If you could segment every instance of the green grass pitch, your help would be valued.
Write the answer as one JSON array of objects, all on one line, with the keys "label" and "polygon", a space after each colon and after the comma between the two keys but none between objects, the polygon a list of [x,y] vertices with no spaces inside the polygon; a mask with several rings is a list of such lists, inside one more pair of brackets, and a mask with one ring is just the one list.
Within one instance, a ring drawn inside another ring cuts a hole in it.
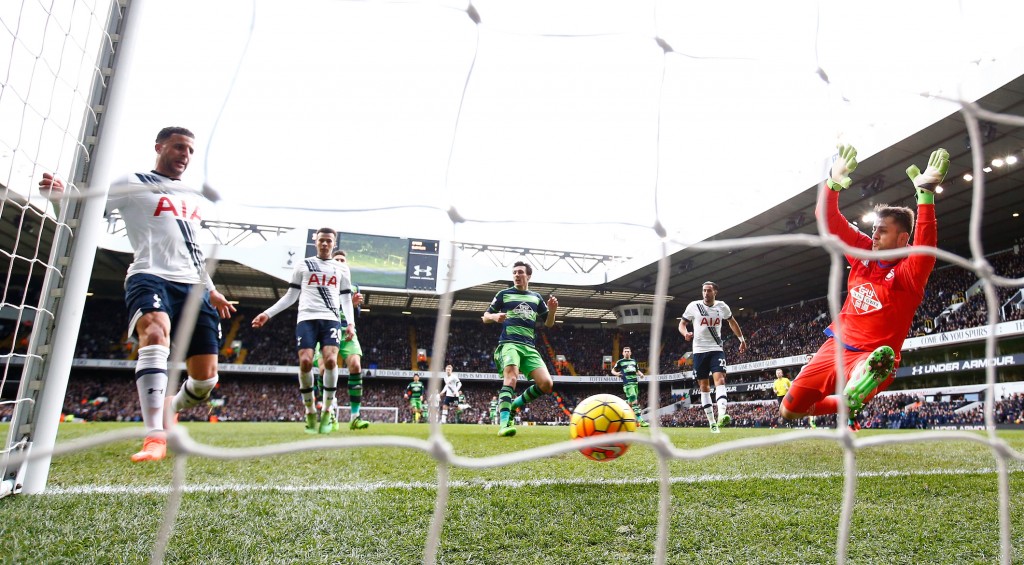
[{"label": "green grass pitch", "polygon": [[[421,451],[397,446],[323,450],[234,461],[188,458],[187,489],[166,556],[166,563],[421,563],[436,496],[437,462]],[[635,444],[623,458],[599,464],[575,452],[483,471],[451,467],[451,488],[438,556],[439,563],[652,563],[657,535],[658,461],[653,449]],[[742,450],[697,461],[672,461],[671,515],[667,553],[669,563],[834,563],[841,501],[843,452],[835,441],[803,440],[776,446]],[[993,563],[999,560],[998,489],[994,457],[986,445],[957,441],[869,447],[857,452],[859,477],[848,563]],[[140,443],[132,439],[53,459],[47,494],[13,496],[0,500],[0,563],[147,563],[157,534],[176,457],[157,463],[133,464],[127,459]],[[458,456],[483,457],[556,443],[568,439],[566,427],[521,427],[514,438],[497,438],[493,426],[447,425],[442,430]],[[184,423],[194,440],[217,447],[246,447],[308,440],[299,423]],[[1024,463],[1010,462],[1012,559],[1024,563]],[[667,429],[673,445],[686,449],[781,432],[730,428],[715,436],[703,429]],[[61,424],[59,443],[106,431],[128,429],[139,424]],[[428,438],[428,425],[376,424],[358,435]],[[1017,452],[1024,451],[1024,432],[1000,433]],[[358,433],[345,430],[327,437],[352,437]]]}]

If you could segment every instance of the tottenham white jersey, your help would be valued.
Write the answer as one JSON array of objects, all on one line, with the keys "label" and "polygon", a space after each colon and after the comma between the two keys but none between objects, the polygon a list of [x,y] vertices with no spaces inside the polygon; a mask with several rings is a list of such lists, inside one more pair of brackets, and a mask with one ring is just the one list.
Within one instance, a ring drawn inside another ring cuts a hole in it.
[{"label": "tottenham white jersey", "polygon": [[312,320],[339,320],[339,312],[344,312],[347,319],[354,319],[351,303],[351,277],[348,265],[332,259],[325,260],[314,256],[305,259],[297,265],[293,272],[288,291],[275,305],[265,311],[267,315],[272,317],[285,309],[298,300],[299,304],[297,322]]},{"label": "tottenham white jersey", "polygon": [[444,394],[449,397],[457,397],[461,389],[461,380],[454,372],[450,375],[446,374],[445,379]]},{"label": "tottenham white jersey", "polygon": [[703,353],[711,351],[723,351],[723,340],[722,331],[726,321],[732,317],[731,310],[726,303],[716,300],[712,306],[708,306],[701,300],[690,302],[683,314],[683,318],[691,322],[693,326],[693,353]]},{"label": "tottenham white jersey", "polygon": [[206,272],[203,253],[197,240],[202,218],[202,206],[210,203],[196,191],[180,182],[154,172],[130,174],[112,183],[107,202],[107,211],[118,210],[124,222],[128,238],[134,253],[134,260],[128,268],[127,277],[141,273],[154,275],[169,281],[181,283],[202,283],[213,288]]}]

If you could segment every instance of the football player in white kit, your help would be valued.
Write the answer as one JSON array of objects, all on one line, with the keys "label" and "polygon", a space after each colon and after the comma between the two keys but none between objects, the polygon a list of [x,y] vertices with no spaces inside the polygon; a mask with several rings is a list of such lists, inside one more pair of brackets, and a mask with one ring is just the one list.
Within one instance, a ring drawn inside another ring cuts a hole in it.
[{"label": "football player in white kit", "polygon": [[461,380],[457,375],[453,373],[453,366],[449,364],[445,367],[446,375],[444,378],[445,382],[443,390],[444,399],[441,414],[441,423],[447,423],[448,420],[449,406],[454,405],[457,407],[459,403],[459,397],[462,386]]},{"label": "football player in white kit", "polygon": [[[252,327],[260,328],[274,316],[299,301],[296,331],[296,344],[299,362],[299,384],[306,415],[305,431],[312,434],[329,433],[333,430],[330,407],[334,404],[338,380],[337,357],[343,331],[345,340],[351,340],[355,334],[355,320],[351,294],[352,288],[350,271],[347,264],[333,260],[332,255],[336,241],[336,232],[330,228],[320,228],[315,235],[317,255],[303,260],[294,269],[289,289],[279,301],[252,320]],[[318,417],[315,399],[313,367],[314,348],[319,343],[323,365],[323,408]],[[352,429],[363,429],[369,424],[354,417]],[[339,306],[349,323],[343,330],[339,317]]]},{"label": "football player in white kit", "polygon": [[[129,334],[136,333],[139,343],[136,380],[147,435],[142,450],[131,457],[134,462],[161,460],[166,456],[166,426],[171,420],[170,415],[205,402],[218,381],[217,365],[221,336],[220,317],[229,318],[235,308],[215,287],[205,268],[204,255],[195,237],[202,221],[203,206],[209,202],[198,191],[179,182],[194,152],[194,134],[184,127],[167,127],[159,132],[155,141],[156,163],[153,171],[135,173],[111,183],[106,211],[119,210],[135,257],[128,269],[125,285],[126,303],[130,317]],[[167,371],[172,335],[178,331],[185,301],[191,288],[200,284],[205,286],[204,297],[186,356],[187,379],[173,398],[164,398],[168,380]],[[51,192],[51,199],[64,189],[63,182],[44,172],[39,189]]]},{"label": "football player in white kit", "polygon": [[[702,406],[708,419],[712,433],[719,433],[720,426],[727,426],[731,421],[731,417],[726,413],[727,402],[725,381],[726,373],[726,361],[723,348],[724,338],[722,334],[723,321],[727,321],[740,342],[739,351],[744,352],[747,347],[745,338],[728,305],[721,301],[716,300],[718,285],[710,280],[702,284],[702,300],[694,301],[687,306],[680,320],[678,329],[686,341],[693,340],[693,362],[694,372],[701,394]],[[716,421],[711,401],[711,391],[708,377],[713,375],[719,416]],[[693,332],[688,331],[687,322],[693,322]]]}]

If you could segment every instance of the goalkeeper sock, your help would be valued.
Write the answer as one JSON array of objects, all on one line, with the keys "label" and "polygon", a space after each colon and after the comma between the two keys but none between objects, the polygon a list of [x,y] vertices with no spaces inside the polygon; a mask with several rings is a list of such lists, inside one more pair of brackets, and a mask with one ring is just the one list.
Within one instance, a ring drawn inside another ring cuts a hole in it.
[{"label": "goalkeeper sock", "polygon": [[315,403],[314,378],[311,372],[303,372],[300,370],[298,380],[299,378],[300,395],[301,393],[306,415],[316,413]]},{"label": "goalkeeper sock", "polygon": [[338,367],[331,369],[325,369],[323,376],[323,402],[325,407],[329,410],[334,410],[336,407],[336,393],[338,382]]},{"label": "goalkeeper sock", "polygon": [[209,397],[210,393],[219,381],[219,377],[215,374],[212,378],[205,380],[197,380],[190,376],[187,379],[175,396],[172,402],[171,407],[174,412],[179,412],[196,406],[206,401]]},{"label": "goalkeeper sock", "polygon": [[168,347],[160,345],[150,345],[139,349],[136,367],[136,382],[145,427],[148,432],[164,430],[164,402],[168,380],[167,371],[168,359],[170,351]]},{"label": "goalkeeper sock", "polygon": [[509,420],[512,402],[512,397],[514,393],[514,389],[509,386],[503,386],[500,390],[498,395],[499,403],[499,425],[503,427],[506,426]]},{"label": "goalkeeper sock", "polygon": [[351,411],[351,419],[354,420],[360,417],[360,411],[362,395],[362,380],[361,373],[350,373],[348,377],[348,388]]}]

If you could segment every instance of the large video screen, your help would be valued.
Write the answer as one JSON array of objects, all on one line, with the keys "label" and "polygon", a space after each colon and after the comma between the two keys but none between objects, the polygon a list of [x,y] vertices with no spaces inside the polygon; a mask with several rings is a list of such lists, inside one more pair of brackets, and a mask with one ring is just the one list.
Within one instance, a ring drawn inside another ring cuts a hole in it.
[{"label": "large video screen", "polygon": [[[360,286],[401,289],[406,289],[409,244],[407,239],[387,236],[345,233],[338,231],[337,248],[345,251],[354,284]],[[316,229],[310,229],[307,244],[307,256],[316,255],[315,241]]]}]

